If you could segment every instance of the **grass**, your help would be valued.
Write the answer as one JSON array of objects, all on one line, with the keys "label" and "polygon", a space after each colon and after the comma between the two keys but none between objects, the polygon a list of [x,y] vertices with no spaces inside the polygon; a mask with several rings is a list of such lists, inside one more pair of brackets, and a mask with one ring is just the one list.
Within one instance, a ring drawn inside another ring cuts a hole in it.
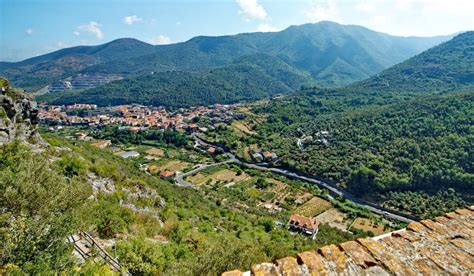
[{"label": "grass", "polygon": [[206,175],[203,173],[199,173],[193,176],[188,177],[188,180],[192,183],[196,185],[201,185],[211,180],[211,184],[214,184],[220,181],[228,183],[229,182],[234,182],[236,183],[248,180],[252,177],[243,172],[239,175],[237,175],[237,172],[227,169],[221,169]]},{"label": "grass", "polygon": [[296,209],[295,212],[301,215],[308,217],[313,217],[318,215],[324,212],[332,207],[332,204],[328,201],[318,197],[314,197]]},{"label": "grass", "polygon": [[169,161],[163,165],[160,166],[160,170],[168,170],[172,172],[181,171],[187,167],[188,167],[189,163],[184,162],[179,160],[172,160],[170,161]]},{"label": "grass", "polygon": [[343,231],[347,231],[347,229],[350,223],[350,221],[348,220],[346,215],[335,208],[330,208],[322,213],[315,218],[322,223],[326,223],[330,226],[336,228],[337,228]]},{"label": "grass", "polygon": [[205,174],[199,172],[199,173],[196,174],[188,177],[187,180],[188,181],[192,183],[197,185],[205,182],[207,177]]},{"label": "grass", "polygon": [[239,121],[235,121],[232,123],[232,127],[238,132],[240,132],[247,135],[253,135],[256,133],[253,131],[246,125],[243,122]]},{"label": "grass", "polygon": [[367,232],[372,232],[375,236],[380,235],[387,231],[385,229],[384,225],[380,223],[376,224],[372,220],[365,218],[356,218],[352,225],[352,227]]}]

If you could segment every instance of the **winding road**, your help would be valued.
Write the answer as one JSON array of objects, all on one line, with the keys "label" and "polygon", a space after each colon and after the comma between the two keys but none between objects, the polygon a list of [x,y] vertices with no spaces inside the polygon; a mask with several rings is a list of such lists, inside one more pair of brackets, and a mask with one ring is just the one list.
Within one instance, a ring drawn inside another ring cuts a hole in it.
[{"label": "winding road", "polygon": [[210,164],[204,164],[198,165],[198,167],[188,172],[177,175],[175,179],[175,184],[179,186],[196,188],[193,184],[184,180],[188,176],[193,175],[212,166],[216,166],[228,163],[235,163],[243,165],[247,167],[259,170],[272,172],[283,175],[290,178],[298,179],[315,184],[329,191],[329,196],[341,196],[358,204],[363,206],[368,210],[374,213],[393,219],[409,223],[417,219],[415,218],[410,218],[405,215],[399,214],[370,202],[360,199],[332,184],[314,177],[305,176],[300,174],[283,169],[248,163],[239,159],[232,153],[223,147],[218,145],[212,144],[203,140],[195,135],[192,135],[193,139],[198,143],[202,145],[209,146],[218,147],[223,150],[230,159],[223,162]]}]

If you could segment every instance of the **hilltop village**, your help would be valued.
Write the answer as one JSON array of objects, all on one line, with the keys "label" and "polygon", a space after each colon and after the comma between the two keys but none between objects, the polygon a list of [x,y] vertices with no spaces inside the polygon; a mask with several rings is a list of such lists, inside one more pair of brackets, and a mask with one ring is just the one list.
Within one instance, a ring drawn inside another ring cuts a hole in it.
[{"label": "hilltop village", "polygon": [[[127,126],[132,132],[151,127],[156,127],[159,129],[180,131],[198,129],[197,123],[201,117],[206,117],[211,125],[216,125],[220,123],[227,123],[233,119],[244,116],[235,112],[240,104],[226,105],[222,105],[218,104],[209,106],[203,106],[184,108],[180,108],[173,111],[169,111],[163,107],[155,107],[139,105],[124,105],[108,107],[99,107],[93,104],[76,104],[63,106],[49,105],[40,105],[39,117],[42,123],[57,126],[71,125],[96,126],[105,126],[113,124]],[[200,131],[206,132],[206,128],[201,128]]]}]

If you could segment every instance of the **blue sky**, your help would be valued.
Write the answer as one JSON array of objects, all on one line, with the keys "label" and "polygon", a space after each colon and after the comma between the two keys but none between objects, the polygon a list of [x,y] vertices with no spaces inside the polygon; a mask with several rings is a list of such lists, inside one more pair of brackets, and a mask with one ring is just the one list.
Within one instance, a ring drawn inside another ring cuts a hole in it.
[{"label": "blue sky", "polygon": [[279,31],[289,26],[328,20],[346,24],[362,25],[375,30],[395,35],[404,35],[428,36],[447,34],[474,29],[474,0],[468,0],[287,0],[199,0],[71,0],[0,0],[0,61],[16,61],[67,47],[78,45],[98,45],[122,37],[132,37],[154,44],[166,44],[184,41],[198,35],[220,35],[259,31]]}]

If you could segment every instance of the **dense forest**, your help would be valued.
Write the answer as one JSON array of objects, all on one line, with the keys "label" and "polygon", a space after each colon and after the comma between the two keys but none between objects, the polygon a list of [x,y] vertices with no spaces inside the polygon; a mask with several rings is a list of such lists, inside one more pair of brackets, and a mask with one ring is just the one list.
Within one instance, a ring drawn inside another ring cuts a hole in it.
[{"label": "dense forest", "polygon": [[474,31],[470,31],[458,35],[451,40],[434,47],[418,55],[392,67],[368,79],[348,87],[360,91],[378,91],[379,93],[386,94],[394,93],[399,94],[409,94],[441,93],[446,90],[456,90],[463,87],[470,86],[474,86]]},{"label": "dense forest", "polygon": [[[345,88],[335,89],[308,88],[281,99],[276,99],[253,107],[257,123],[253,126],[258,135],[242,139],[224,138],[237,151],[240,143],[246,145],[257,142],[274,151],[281,157],[282,165],[291,169],[319,176],[337,182],[355,195],[379,202],[384,202],[388,206],[425,217],[436,215],[461,205],[466,201],[472,202],[474,193],[473,140],[474,97],[472,88],[474,79],[474,32],[466,32],[403,63],[381,73],[391,85],[384,86],[385,80],[377,76]],[[302,146],[297,144],[298,138],[309,138]],[[427,208],[429,202],[439,202],[436,208]],[[397,204],[397,202],[417,202],[417,204]],[[446,193],[446,201],[437,200]],[[322,132],[328,132],[328,136],[322,137]]]},{"label": "dense forest", "polygon": [[[277,120],[274,114],[269,119],[269,129],[264,125],[257,128],[263,137],[269,137],[267,144],[279,152],[283,157],[287,166],[335,180],[343,180],[351,191],[359,195],[396,190],[432,190],[436,191],[442,187],[453,187],[468,194],[473,194],[472,142],[474,138],[471,127],[474,116],[473,93],[469,94],[424,98],[382,108],[373,107],[356,112],[339,113],[332,116],[316,117],[299,126],[303,133],[313,135],[318,131],[326,131],[330,132],[329,145],[314,143],[301,150],[296,145],[296,139],[302,134],[298,131],[293,131],[291,136],[281,135],[272,135],[273,130],[285,122]],[[292,130],[282,127],[283,132]],[[286,114],[281,114],[283,121]]]},{"label": "dense forest", "polygon": [[[423,217],[430,217],[452,210],[453,206],[460,206],[473,201],[474,187],[473,145],[474,135],[472,127],[474,115],[474,94],[467,92],[443,96],[428,96],[382,106],[365,106],[357,109],[351,108],[346,111],[321,112],[316,115],[308,111],[313,107],[313,113],[324,109],[325,104],[310,98],[298,98],[297,105],[291,101],[284,104],[281,110],[273,103],[268,104],[271,108],[271,113],[266,113],[264,106],[254,108],[256,118],[250,119],[260,122],[254,124],[253,130],[257,133],[251,136],[238,137],[229,127],[216,128],[216,134],[209,133],[209,137],[218,137],[237,153],[242,152],[244,147],[257,143],[263,148],[276,152],[280,159],[280,165],[296,171],[318,176],[337,183],[356,196]],[[418,205],[406,204],[397,204],[403,196],[408,203],[412,199]],[[443,201],[438,200],[448,189],[450,196]],[[428,208],[429,202],[438,201],[437,208]],[[299,138],[308,138],[301,146],[297,144]],[[263,124],[259,118],[265,118]]]},{"label": "dense forest", "polygon": [[277,58],[264,55],[255,55],[241,58],[231,65],[203,72],[193,73],[178,71],[159,72],[150,75],[116,81],[98,88],[81,92],[48,94],[37,99],[41,101],[45,100],[54,104],[64,104],[80,102],[94,103],[102,106],[135,103],[143,104],[162,105],[171,107],[195,105],[205,105],[219,103],[234,103],[238,101],[244,101],[255,100],[279,94],[287,93],[304,85],[315,84],[309,74],[297,70]]}]

